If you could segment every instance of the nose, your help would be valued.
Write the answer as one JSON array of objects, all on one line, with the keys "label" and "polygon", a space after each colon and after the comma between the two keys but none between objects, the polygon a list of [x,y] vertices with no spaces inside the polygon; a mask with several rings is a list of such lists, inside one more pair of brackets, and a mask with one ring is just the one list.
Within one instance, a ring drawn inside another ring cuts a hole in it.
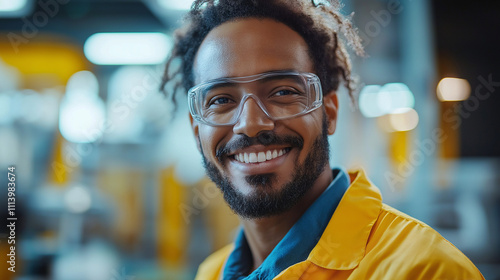
[{"label": "nose", "polygon": [[237,123],[233,127],[233,132],[236,134],[244,134],[250,137],[255,137],[262,131],[269,131],[274,129],[274,121],[268,117],[256,101],[252,98],[248,98],[242,105],[243,107]]}]

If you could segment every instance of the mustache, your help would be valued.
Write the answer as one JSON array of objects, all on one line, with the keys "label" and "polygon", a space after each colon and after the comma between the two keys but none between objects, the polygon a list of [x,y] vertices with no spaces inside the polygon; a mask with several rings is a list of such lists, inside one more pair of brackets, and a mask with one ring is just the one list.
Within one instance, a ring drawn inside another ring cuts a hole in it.
[{"label": "mustache", "polygon": [[271,131],[265,131],[260,133],[255,137],[249,137],[245,135],[242,135],[235,139],[223,145],[217,149],[216,153],[216,157],[218,161],[222,163],[224,158],[229,154],[237,150],[243,149],[255,145],[261,145],[265,146],[276,145],[283,145],[290,146],[293,148],[297,148],[301,149],[304,145],[304,141],[301,137],[288,135],[279,136],[275,133]]}]

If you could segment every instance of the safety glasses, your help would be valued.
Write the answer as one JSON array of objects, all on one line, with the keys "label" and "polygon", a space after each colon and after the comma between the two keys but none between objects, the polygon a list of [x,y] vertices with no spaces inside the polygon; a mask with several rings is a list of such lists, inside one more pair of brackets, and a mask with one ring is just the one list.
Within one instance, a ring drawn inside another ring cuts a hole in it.
[{"label": "safety glasses", "polygon": [[319,78],[314,73],[288,72],[281,72],[268,72],[251,76],[215,79],[198,85],[188,90],[188,103],[190,112],[193,118],[199,122],[212,126],[224,126],[233,125],[237,123],[246,102],[251,98],[256,102],[267,117],[274,121],[297,117],[308,113],[322,106],[322,92]]}]

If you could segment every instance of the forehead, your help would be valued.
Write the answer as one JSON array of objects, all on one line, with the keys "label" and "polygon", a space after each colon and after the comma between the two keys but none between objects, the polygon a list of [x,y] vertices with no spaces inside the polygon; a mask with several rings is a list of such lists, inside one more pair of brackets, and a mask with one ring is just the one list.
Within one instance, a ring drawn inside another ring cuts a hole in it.
[{"label": "forehead", "polygon": [[270,19],[247,18],[225,23],[213,29],[206,37],[200,46],[195,58],[193,67],[195,84],[218,78],[247,76],[277,70],[290,70],[304,72],[313,72],[313,66],[309,56],[307,44],[299,34],[284,24]]}]

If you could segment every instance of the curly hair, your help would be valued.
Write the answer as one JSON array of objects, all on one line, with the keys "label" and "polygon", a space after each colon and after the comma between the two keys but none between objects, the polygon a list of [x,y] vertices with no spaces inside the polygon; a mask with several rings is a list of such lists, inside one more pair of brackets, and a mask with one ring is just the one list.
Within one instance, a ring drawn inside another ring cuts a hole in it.
[{"label": "curly hair", "polygon": [[[330,0],[317,3],[313,0],[195,0],[185,19],[187,23],[175,32],[175,44],[167,62],[161,85],[161,89],[167,96],[166,83],[174,82],[170,96],[175,105],[175,94],[182,86],[186,92],[194,86],[193,67],[194,58],[203,40],[212,29],[226,22],[242,18],[269,18],[285,24],[304,38],[316,73],[320,79],[324,94],[337,89],[342,80],[354,102],[355,81],[351,73],[351,63],[343,40],[338,37],[343,34],[345,42],[359,55],[364,55],[361,40],[351,22],[349,17],[343,16],[340,12],[342,6],[335,0]],[[180,66],[172,70],[175,60],[180,60]]]}]

